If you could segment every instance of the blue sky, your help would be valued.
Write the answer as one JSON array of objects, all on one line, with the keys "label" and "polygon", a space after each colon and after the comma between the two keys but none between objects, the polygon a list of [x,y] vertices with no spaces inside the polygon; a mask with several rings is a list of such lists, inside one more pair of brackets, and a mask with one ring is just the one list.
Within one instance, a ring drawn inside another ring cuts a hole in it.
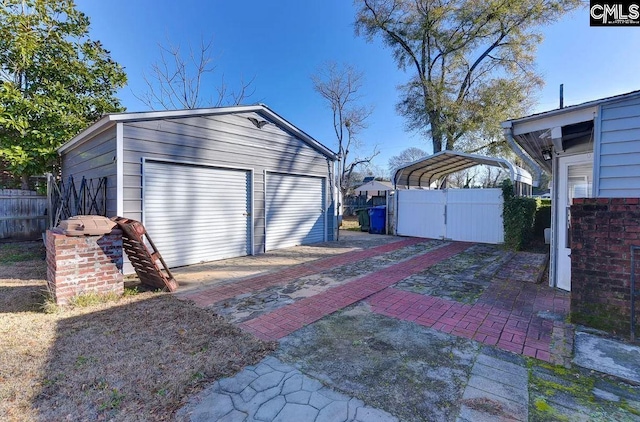
[{"label": "blue sky", "polygon": [[[363,102],[374,106],[367,130],[362,133],[362,153],[366,155],[376,144],[381,153],[373,162],[386,170],[389,157],[412,145],[429,151],[429,143],[419,135],[405,132],[403,119],[396,114],[397,86],[407,81],[408,75],[398,70],[389,50],[379,40],[372,43],[355,36],[353,25],[355,8],[350,0],[209,0],[205,1],[187,0],[176,1],[154,0],[77,0],[77,7],[91,18],[91,38],[100,40],[127,72],[129,83],[118,95],[129,111],[142,111],[148,108],[134,96],[147,90],[142,76],[159,57],[158,44],[170,42],[186,48],[189,44],[198,45],[201,39],[213,39],[218,68],[215,82],[223,74],[231,89],[242,76],[245,80],[254,78],[255,93],[247,102],[263,102],[292,123],[332,149],[336,149],[330,111],[312,87],[310,76],[325,60],[352,64],[364,72]],[[565,106],[640,89],[640,28],[590,27],[587,7],[544,29],[545,39],[538,51],[538,68],[547,84],[537,97],[538,105],[533,112],[557,108],[559,84],[564,83]]]}]

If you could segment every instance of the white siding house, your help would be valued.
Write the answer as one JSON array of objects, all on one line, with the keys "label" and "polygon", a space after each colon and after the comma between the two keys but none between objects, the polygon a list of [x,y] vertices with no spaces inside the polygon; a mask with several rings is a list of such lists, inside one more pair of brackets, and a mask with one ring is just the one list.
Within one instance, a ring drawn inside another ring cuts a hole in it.
[{"label": "white siding house", "polygon": [[[263,252],[270,249],[335,239],[336,222],[334,202],[335,188],[332,183],[336,156],[333,152],[265,106],[257,105],[205,109],[113,114],[107,115],[61,147],[62,175],[64,179],[107,177],[107,215],[124,217],[142,221],[154,242],[170,267]],[[125,271],[130,272],[132,268],[125,264]]]},{"label": "white siding house", "polygon": [[550,285],[566,290],[571,290],[571,263],[568,233],[569,229],[570,206],[574,198],[585,197],[608,198],[640,198],[640,90],[625,94],[601,99],[508,121],[502,123],[506,138],[516,153],[534,168],[542,169],[552,175],[552,220]]}]

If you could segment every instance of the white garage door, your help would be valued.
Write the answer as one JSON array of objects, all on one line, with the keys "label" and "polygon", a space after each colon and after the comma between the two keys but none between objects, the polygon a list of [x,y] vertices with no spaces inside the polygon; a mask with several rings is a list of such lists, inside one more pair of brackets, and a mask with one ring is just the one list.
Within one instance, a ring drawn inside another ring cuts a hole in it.
[{"label": "white garage door", "polygon": [[267,214],[266,227],[266,249],[270,250],[304,244],[321,242],[325,240],[325,180],[321,178],[272,173],[268,172],[266,182],[266,210]]},{"label": "white garage door", "polygon": [[144,167],[144,224],[151,238],[169,267],[183,266],[201,262],[246,255],[250,253],[251,238],[250,221],[250,190],[251,179],[248,171],[146,161]]}]

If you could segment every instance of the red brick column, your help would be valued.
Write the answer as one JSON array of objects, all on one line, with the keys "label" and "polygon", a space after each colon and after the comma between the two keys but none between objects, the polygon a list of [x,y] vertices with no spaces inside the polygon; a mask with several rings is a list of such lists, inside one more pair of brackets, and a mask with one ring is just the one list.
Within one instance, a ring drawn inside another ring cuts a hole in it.
[{"label": "red brick column", "polygon": [[[571,209],[571,264],[572,268],[571,307],[571,317],[573,322],[601,329],[617,335],[629,336],[630,326],[630,309],[631,245],[640,245],[640,198],[591,198],[589,199],[575,199]],[[636,268],[636,279],[640,280],[640,268]],[[640,321],[640,312],[636,311],[636,321]],[[640,258],[640,253],[636,253],[636,263]],[[640,306],[640,300],[635,303]]]},{"label": "red brick column", "polygon": [[57,304],[66,305],[72,297],[86,293],[111,293],[122,294],[124,290],[122,270],[123,261],[122,250],[122,234],[120,230],[114,229],[110,234],[98,236],[65,236],[60,230],[47,230],[46,237],[47,263],[47,276],[48,286]]}]

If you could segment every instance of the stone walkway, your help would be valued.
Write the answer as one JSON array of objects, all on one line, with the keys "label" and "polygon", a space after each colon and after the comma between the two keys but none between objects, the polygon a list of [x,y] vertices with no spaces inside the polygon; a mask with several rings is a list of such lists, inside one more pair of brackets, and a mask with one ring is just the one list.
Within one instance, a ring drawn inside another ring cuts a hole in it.
[{"label": "stone walkway", "polygon": [[529,420],[528,409],[529,404],[528,381],[528,372],[525,360],[514,355],[509,356],[503,354],[498,358],[485,350],[484,353],[479,354],[472,369],[470,377],[462,397],[462,404],[458,415],[457,422],[466,422],[521,421],[525,422]]},{"label": "stone walkway", "polygon": [[360,400],[349,397],[323,385],[318,381],[306,376],[292,366],[284,364],[274,357],[267,357],[257,365],[247,367],[235,376],[218,381],[192,399],[176,415],[178,420],[197,422],[213,421],[228,422],[260,421],[271,422],[332,422],[337,421],[352,422],[398,422],[397,418],[384,411],[367,406]]}]

